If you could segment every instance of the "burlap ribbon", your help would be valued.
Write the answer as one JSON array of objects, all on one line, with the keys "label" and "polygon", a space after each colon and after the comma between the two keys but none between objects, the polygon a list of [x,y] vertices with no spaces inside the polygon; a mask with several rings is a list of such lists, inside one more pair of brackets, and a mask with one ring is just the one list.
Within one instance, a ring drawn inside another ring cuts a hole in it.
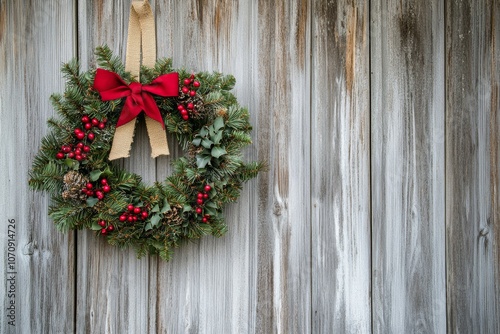
[{"label": "burlap ribbon", "polygon": [[[156,60],[156,40],[154,18],[151,7],[147,0],[142,1],[133,1],[131,7],[129,21],[125,69],[130,72],[134,76],[139,78],[141,62],[141,47],[142,49],[142,64],[148,67],[154,67]],[[109,160],[128,157],[134,134],[136,118],[123,125],[117,126],[112,145]],[[150,141],[152,151],[151,156],[155,158],[160,155],[168,155],[169,151],[164,125],[145,115],[147,129]]]}]

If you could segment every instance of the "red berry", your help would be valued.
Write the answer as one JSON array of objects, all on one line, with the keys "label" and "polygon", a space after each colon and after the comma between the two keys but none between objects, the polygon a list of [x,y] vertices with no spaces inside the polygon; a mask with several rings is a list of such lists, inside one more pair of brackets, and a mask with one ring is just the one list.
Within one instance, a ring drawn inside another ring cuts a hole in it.
[{"label": "red berry", "polygon": [[84,146],[83,147],[83,151],[87,153],[90,152],[90,147],[86,145]]},{"label": "red berry", "polygon": [[128,219],[127,218],[125,215],[121,215],[119,218],[120,223],[121,222],[123,222]]},{"label": "red berry", "polygon": [[190,79],[194,79],[195,75],[194,77],[194,74],[191,74],[190,77]]},{"label": "red berry", "polygon": [[86,194],[88,197],[92,197],[94,194],[95,193],[91,190],[87,190]]},{"label": "red berry", "polygon": [[200,82],[196,81],[194,81],[193,86],[197,88],[200,87]]},{"label": "red berry", "polygon": [[82,130],[78,128],[77,127],[74,131],[74,134],[77,135],[80,133],[82,133]]},{"label": "red berry", "polygon": [[78,161],[84,160],[83,159],[82,155],[75,155],[75,159]]},{"label": "red berry", "polygon": [[72,149],[68,146],[64,145],[61,147],[62,152],[65,153],[69,153],[71,150]]},{"label": "red berry", "polygon": [[90,190],[93,188],[92,182],[91,184],[90,182],[86,184],[86,188]]},{"label": "red berry", "polygon": [[74,152],[70,152],[69,154],[68,152],[68,158],[70,158],[70,159],[74,158],[75,155]]},{"label": "red berry", "polygon": [[206,193],[204,193],[203,196],[204,199],[208,199],[209,195]]},{"label": "red berry", "polygon": [[109,232],[112,232],[114,229],[113,225],[109,225],[107,228],[108,233]]},{"label": "red berry", "polygon": [[91,141],[95,139],[95,134],[93,132],[89,132],[91,133],[88,133],[87,138]]},{"label": "red berry", "polygon": [[56,155],[56,158],[59,159],[63,159],[64,157],[64,153],[60,152],[59,151]]},{"label": "red berry", "polygon": [[197,202],[198,206],[199,205],[203,204],[203,199],[199,198],[198,198],[196,202]]},{"label": "red berry", "polygon": [[130,203],[127,207],[128,211],[132,211],[130,212],[134,211],[134,206],[131,204]]},{"label": "red berry", "polygon": [[189,94],[192,98],[193,97],[196,95],[196,91],[192,90],[189,92]]},{"label": "red berry", "polygon": [[133,218],[135,217],[129,216],[128,218],[128,222],[132,222],[135,220]]},{"label": "red berry", "polygon": [[98,126],[100,122],[99,121],[97,118],[93,118],[91,122],[93,126]]},{"label": "red berry", "polygon": [[202,220],[203,223],[207,223],[208,221],[209,220],[205,217],[203,217]]},{"label": "red berry", "polygon": [[203,193],[199,192],[197,195],[197,198],[203,198]]},{"label": "red berry", "polygon": [[101,183],[103,186],[108,184],[107,179],[103,178],[102,180],[101,178]]},{"label": "red berry", "polygon": [[136,215],[137,214],[141,213],[141,208],[137,207],[135,207],[133,211]]},{"label": "red berry", "polygon": [[105,227],[106,226],[106,222],[103,220],[99,220],[98,223],[98,225],[102,226],[100,227]]},{"label": "red berry", "polygon": [[103,186],[103,190],[106,194],[107,193],[111,191],[111,189],[109,185],[105,185]]},{"label": "red berry", "polygon": [[138,218],[136,217],[138,216],[134,216],[132,217],[134,222],[136,222]]},{"label": "red berry", "polygon": [[107,231],[104,227],[102,230],[101,228],[101,234],[104,235],[108,232]]},{"label": "red berry", "polygon": [[184,86],[185,87],[182,87],[181,91],[183,92],[181,93],[187,94],[189,92],[189,88]]},{"label": "red berry", "polygon": [[100,122],[98,125],[98,128],[102,130],[103,129],[105,128],[105,123],[104,122]]},{"label": "red berry", "polygon": [[85,130],[90,130],[92,128],[92,124],[90,123],[86,123],[84,126]]},{"label": "red berry", "polygon": [[181,111],[185,109],[183,105],[181,104],[180,105],[179,104],[177,108],[180,112]]},{"label": "red berry", "polygon": [[84,115],[81,119],[82,122],[85,123],[89,123],[90,119],[87,115]]},{"label": "red berry", "polygon": [[189,116],[187,115],[182,115],[182,117],[184,120],[188,120],[189,118]]},{"label": "red berry", "polygon": [[81,153],[82,160],[86,159],[87,158],[87,154],[83,153],[82,155]]},{"label": "red berry", "polygon": [[211,186],[207,184],[204,188],[205,192],[208,192],[212,189]]},{"label": "red berry", "polygon": [[76,148],[78,148],[82,149],[84,146],[85,145],[81,142],[79,142],[76,146]]},{"label": "red berry", "polygon": [[96,191],[96,197],[100,200],[102,200],[104,197],[104,195],[102,191]]},{"label": "red berry", "polygon": [[191,81],[190,79],[184,79],[183,84],[184,82],[185,87],[186,86],[190,85]]},{"label": "red berry", "polygon": [[194,104],[190,102],[189,104],[188,102],[187,108],[191,110],[194,109]]},{"label": "red berry", "polygon": [[74,153],[77,155],[81,155],[82,151],[81,153],[81,149],[77,148],[78,149],[75,149]]},{"label": "red berry", "polygon": [[80,140],[83,140],[85,138],[85,134],[83,132],[79,132],[76,134],[76,138]]},{"label": "red berry", "polygon": [[141,215],[143,219],[146,219],[148,216],[148,212],[144,211],[142,211]]},{"label": "red berry", "polygon": [[195,211],[196,211],[197,214],[201,214],[202,213],[202,209],[199,207],[197,207]]}]

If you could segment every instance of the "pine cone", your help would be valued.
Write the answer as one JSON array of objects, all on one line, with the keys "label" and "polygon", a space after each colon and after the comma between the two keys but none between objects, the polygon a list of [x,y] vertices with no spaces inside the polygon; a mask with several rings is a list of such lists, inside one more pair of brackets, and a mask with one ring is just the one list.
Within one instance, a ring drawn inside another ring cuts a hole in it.
[{"label": "pine cone", "polygon": [[183,219],[181,215],[182,213],[182,208],[179,206],[172,206],[170,210],[165,213],[165,217],[169,225],[178,225],[182,224]]},{"label": "pine cone", "polygon": [[82,191],[82,190],[90,180],[85,176],[75,171],[71,171],[66,173],[63,178],[63,182],[64,182],[62,195],[63,199],[68,200],[80,200],[82,201],[86,199],[86,195]]}]

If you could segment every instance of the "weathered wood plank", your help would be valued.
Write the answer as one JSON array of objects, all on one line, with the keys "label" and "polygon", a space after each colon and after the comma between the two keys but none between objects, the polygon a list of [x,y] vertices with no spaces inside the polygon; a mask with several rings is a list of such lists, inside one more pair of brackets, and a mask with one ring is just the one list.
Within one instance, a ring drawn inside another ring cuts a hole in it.
[{"label": "weathered wood plank", "polygon": [[448,1],[446,8],[446,79],[447,101],[446,134],[446,196],[447,200],[446,214],[448,327],[449,333],[500,333],[500,179],[500,141],[499,95],[500,71],[500,2],[493,0],[478,1]]},{"label": "weathered wood plank", "polygon": [[[235,91],[240,103],[249,107],[255,127],[253,134],[255,145],[246,152],[246,159],[264,159],[269,162],[270,170],[245,186],[238,203],[228,207],[226,211],[229,233],[221,239],[205,238],[197,244],[186,245],[177,250],[171,263],[158,263],[158,277],[157,328],[159,332],[246,333],[296,332],[305,333],[310,331],[309,195],[308,184],[300,180],[308,180],[309,114],[308,94],[309,64],[307,60],[309,41],[310,9],[306,1],[293,1],[289,3],[214,1],[157,1],[157,31],[166,31],[158,36],[159,53],[173,56],[175,66],[183,66],[195,70],[215,70],[235,75],[237,82]],[[163,178],[169,173],[158,170],[159,178]]]},{"label": "weathered wood plank", "polygon": [[372,113],[371,121],[372,169],[372,237],[373,333],[411,333],[415,332],[442,333],[446,331],[445,242],[445,222],[444,113],[444,1],[408,1],[378,0],[371,3],[371,79]]},{"label": "weathered wood plank", "polygon": [[[73,331],[75,306],[74,301],[74,235],[58,233],[47,215],[48,198],[28,189],[28,172],[42,138],[47,132],[46,121],[54,112],[49,101],[50,94],[64,90],[64,82],[59,71],[61,63],[73,57],[75,49],[74,1],[55,0],[42,2],[24,2],[0,1],[0,110],[1,114],[0,131],[3,147],[0,151],[0,184],[3,190],[0,199],[0,216],[2,220],[0,234],[0,275],[2,282],[0,297],[2,308],[0,316],[0,333],[37,333],[60,332],[68,333]],[[15,220],[15,260],[12,269],[8,267],[8,220]],[[11,300],[15,301],[15,327],[10,325],[7,310]],[[7,280],[12,277],[11,272],[15,272],[15,293]]]},{"label": "weathered wood plank", "polygon": [[370,281],[370,106],[369,73],[369,7],[366,1],[339,1],[335,2],[316,0],[313,6],[313,22],[311,98],[312,114],[311,171],[312,178],[311,195],[313,204],[312,213],[312,333],[369,333],[371,328]]},{"label": "weathered wood plank", "polygon": [[[154,312],[154,305],[150,310],[150,271],[154,270],[154,262],[150,267],[150,258],[137,259],[134,249],[121,250],[106,244],[104,238],[98,238],[88,231],[78,232],[77,245],[77,320],[76,328],[77,332],[138,333],[155,332],[155,324],[150,312]],[[96,46],[106,44],[118,55],[125,59],[125,53],[130,2],[109,1],[88,2],[84,1],[78,2],[78,43],[79,57],[83,70],[95,65],[95,57],[93,53]],[[146,183],[152,184],[156,177],[155,161],[150,158],[150,149],[144,124],[139,124],[135,135],[130,157],[121,162],[127,170],[140,174]]]}]

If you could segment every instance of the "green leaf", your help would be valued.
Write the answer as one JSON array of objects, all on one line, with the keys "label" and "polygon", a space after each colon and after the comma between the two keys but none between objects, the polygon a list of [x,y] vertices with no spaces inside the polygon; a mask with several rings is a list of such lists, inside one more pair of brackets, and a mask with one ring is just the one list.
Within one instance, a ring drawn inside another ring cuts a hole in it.
[{"label": "green leaf", "polygon": [[200,130],[199,135],[202,137],[206,137],[208,133],[208,131],[207,127],[204,127]]},{"label": "green leaf", "polygon": [[213,125],[214,127],[214,129],[217,133],[223,126],[224,128],[224,122],[223,118],[219,116],[219,117],[216,118]]},{"label": "green leaf", "polygon": [[217,205],[215,203],[211,201],[205,203],[205,207],[209,207],[212,208],[217,209]]},{"label": "green leaf", "polygon": [[147,223],[144,229],[146,230],[144,231],[148,231],[152,229],[152,227],[151,223]]},{"label": "green leaf", "polygon": [[151,212],[159,212],[159,207],[157,203],[152,209]]},{"label": "green leaf", "polygon": [[86,199],[87,206],[92,207],[99,201],[98,198],[94,197],[90,197]]},{"label": "green leaf", "polygon": [[219,130],[212,139],[215,144],[218,145],[220,142],[222,138],[223,132],[222,130]]},{"label": "green leaf", "polygon": [[163,207],[161,210],[161,213],[165,213],[171,209],[169,202],[168,203],[167,199],[165,199]]},{"label": "green leaf", "polygon": [[204,213],[212,216],[216,215],[216,210],[212,208],[206,207],[205,206]]},{"label": "green leaf", "polygon": [[96,223],[98,222],[92,222],[91,229],[95,231],[103,229],[102,228],[101,226]]},{"label": "green leaf", "polygon": [[212,137],[215,135],[216,130],[215,130],[213,125],[212,125],[208,127],[209,132],[209,136]]},{"label": "green leaf", "polygon": [[78,170],[79,166],[79,162],[78,161],[73,159],[68,158],[64,160],[64,162],[68,167],[73,169],[74,170]]},{"label": "green leaf", "polygon": [[206,165],[210,162],[211,158],[210,156],[206,155],[197,155],[196,158],[197,167],[200,168],[205,168]]},{"label": "green leaf", "polygon": [[202,146],[208,149],[213,145],[213,142],[211,140],[207,139],[203,139],[202,144]]},{"label": "green leaf", "polygon": [[100,170],[94,170],[92,171],[91,171],[89,175],[91,180],[92,181],[96,181],[98,180],[102,173]]},{"label": "green leaf", "polygon": [[157,226],[161,219],[160,213],[159,215],[158,213],[154,215],[151,218],[151,225],[153,226]]},{"label": "green leaf", "polygon": [[227,153],[225,149],[223,147],[219,146],[214,146],[211,151],[211,155],[215,158],[218,158],[223,155]]},{"label": "green leaf", "polygon": [[195,138],[192,142],[192,144],[196,146],[200,146],[200,145],[202,138],[200,137]]},{"label": "green leaf", "polygon": [[183,214],[184,212],[188,212],[192,211],[192,207],[191,206],[186,204],[183,208]]}]

